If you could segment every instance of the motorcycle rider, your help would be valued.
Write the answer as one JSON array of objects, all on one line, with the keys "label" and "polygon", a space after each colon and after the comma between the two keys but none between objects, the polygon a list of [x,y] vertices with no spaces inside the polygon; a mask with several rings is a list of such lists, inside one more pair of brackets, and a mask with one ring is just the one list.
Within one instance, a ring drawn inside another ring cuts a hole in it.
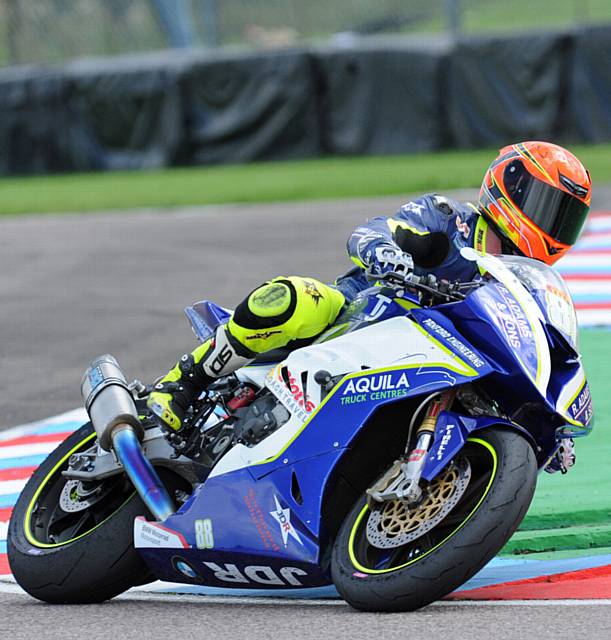
[{"label": "motorcycle rider", "polygon": [[312,278],[293,276],[275,278],[254,289],[235,309],[227,324],[218,327],[215,336],[181,357],[174,367],[155,387],[148,400],[148,405],[164,427],[173,431],[181,430],[186,409],[213,380],[239,369],[260,354],[280,347],[306,344],[332,325],[345,305],[360,291],[372,285],[367,276],[380,276],[393,271],[402,275],[431,276],[438,280],[469,281],[478,276],[476,264],[462,257],[459,250],[469,246],[480,252],[524,255],[552,265],[565,254],[578,239],[589,210],[591,195],[590,175],[580,161],[566,149],[550,143],[530,141],[504,147],[485,173],[477,207],[435,194],[425,195],[402,206],[393,217],[376,217],[356,229],[347,240],[348,255],[357,266],[330,286]]}]

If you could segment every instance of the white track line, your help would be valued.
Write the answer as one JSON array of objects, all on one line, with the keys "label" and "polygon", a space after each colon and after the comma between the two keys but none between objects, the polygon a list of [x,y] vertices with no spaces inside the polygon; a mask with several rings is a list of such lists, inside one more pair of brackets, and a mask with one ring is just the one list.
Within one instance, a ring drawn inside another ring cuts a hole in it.
[{"label": "white track line", "polygon": [[58,445],[61,439],[56,440],[58,441],[18,445],[4,446],[0,446],[0,459],[6,459],[32,456],[51,453]]},{"label": "white track line", "polygon": [[0,441],[16,438],[21,436],[30,435],[35,430],[39,428],[71,422],[79,421],[84,424],[89,419],[84,408],[79,408],[45,419],[0,431]]},{"label": "white track line", "polygon": [[8,495],[20,493],[26,484],[29,478],[29,474],[27,478],[18,480],[0,481],[0,495]]},{"label": "white track line", "polygon": [[[131,591],[116,597],[115,600],[172,603],[180,602],[204,605],[209,604],[268,606],[347,607],[346,603],[340,599],[315,599],[230,596],[210,596],[206,595],[150,593],[138,591]],[[439,601],[431,605],[448,607],[515,606],[537,607],[546,606],[566,606],[570,607],[587,606],[611,606],[611,599],[596,599],[592,600],[518,600],[496,601]],[[8,594],[27,595],[18,585],[4,582],[0,582],[0,593]]]},{"label": "white track line", "polygon": [[446,606],[479,606],[483,605],[490,606],[585,606],[611,606],[611,599],[593,599],[585,600],[568,599],[564,600],[501,600],[478,601],[474,600],[454,601],[442,601],[435,603]]}]

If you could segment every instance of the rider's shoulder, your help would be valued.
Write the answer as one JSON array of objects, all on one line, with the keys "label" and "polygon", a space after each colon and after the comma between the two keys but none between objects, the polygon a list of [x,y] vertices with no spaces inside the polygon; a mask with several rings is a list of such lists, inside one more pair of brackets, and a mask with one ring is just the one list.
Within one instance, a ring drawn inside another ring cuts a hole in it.
[{"label": "rider's shoulder", "polygon": [[396,215],[400,218],[417,221],[429,228],[433,227],[441,230],[446,226],[449,221],[453,221],[458,216],[464,220],[475,213],[473,206],[468,203],[464,203],[449,197],[435,193],[430,193],[410,201],[402,205]]}]

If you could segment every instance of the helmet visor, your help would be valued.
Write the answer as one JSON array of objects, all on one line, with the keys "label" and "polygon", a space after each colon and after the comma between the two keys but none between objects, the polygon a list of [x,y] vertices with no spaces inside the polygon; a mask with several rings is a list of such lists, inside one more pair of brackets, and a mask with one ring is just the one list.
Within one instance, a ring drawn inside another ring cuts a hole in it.
[{"label": "helmet visor", "polygon": [[559,243],[573,245],[579,237],[589,211],[589,206],[570,194],[537,179],[528,172],[520,160],[516,160],[507,165],[503,174],[504,183],[507,193],[518,208],[543,231]]}]

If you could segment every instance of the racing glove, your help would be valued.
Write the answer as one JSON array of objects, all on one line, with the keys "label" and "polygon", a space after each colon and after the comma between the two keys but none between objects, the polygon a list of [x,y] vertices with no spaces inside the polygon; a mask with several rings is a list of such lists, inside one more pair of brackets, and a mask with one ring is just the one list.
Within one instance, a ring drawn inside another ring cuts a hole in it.
[{"label": "racing glove", "polygon": [[414,264],[411,256],[403,251],[396,245],[389,243],[383,243],[376,247],[371,261],[366,270],[367,275],[379,277],[391,273],[395,273],[402,276],[406,279],[413,273]]}]

